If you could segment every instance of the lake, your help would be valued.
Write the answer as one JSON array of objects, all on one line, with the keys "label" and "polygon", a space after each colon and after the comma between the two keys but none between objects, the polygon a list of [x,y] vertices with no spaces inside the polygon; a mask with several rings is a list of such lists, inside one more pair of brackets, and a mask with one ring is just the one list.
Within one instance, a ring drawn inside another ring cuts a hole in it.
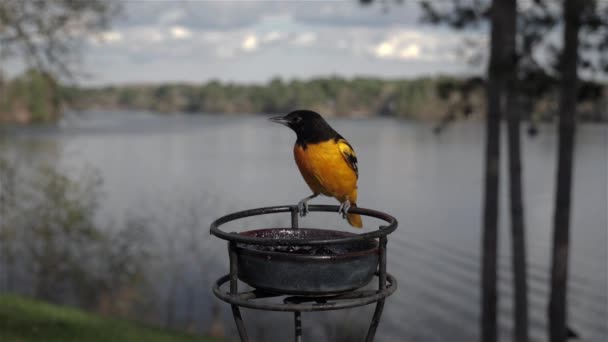
[{"label": "lake", "polygon": [[[212,303],[220,306],[227,335],[237,336],[228,306],[213,299],[209,284],[228,270],[226,243],[208,235],[208,225],[213,219],[233,211],[282,204],[293,204],[310,193],[291,156],[295,135],[286,128],[267,121],[264,116],[163,115],[135,112],[91,112],[69,115],[56,127],[14,128],[5,130],[16,145],[46,146],[29,149],[30,157],[54,155],[65,169],[76,174],[86,165],[98,170],[103,180],[99,223],[118,226],[129,216],[145,217],[156,235],[162,257],[155,269],[155,280],[161,294],[177,286],[172,316],[176,326],[185,325],[185,317],[197,317],[197,330],[206,331]],[[399,229],[389,238],[388,269],[400,283],[396,293],[388,298],[376,341],[470,341],[478,338],[481,217],[483,182],[484,124],[476,122],[455,123],[439,135],[432,134],[433,124],[382,118],[369,119],[331,119],[330,124],[351,142],[359,157],[359,206],[385,211],[399,219]],[[574,178],[569,295],[570,324],[586,342],[605,340],[608,335],[607,289],[608,125],[583,125],[577,132]],[[546,307],[548,292],[557,139],[554,125],[543,125],[537,137],[524,136],[523,141],[530,308],[531,338],[535,341],[546,341]],[[371,317],[373,306],[341,312],[303,315],[305,341],[349,340],[344,330],[362,335]],[[512,285],[506,177],[502,181],[499,291],[500,333],[505,339],[512,335]],[[292,315],[244,310],[244,316],[253,338],[259,341],[284,341],[292,338]],[[313,214],[303,219],[302,225],[353,231],[337,214]],[[288,224],[289,217],[280,216],[247,220],[249,229]],[[332,198],[319,198],[311,202],[337,204]],[[377,228],[371,221],[364,221],[366,231]],[[157,314],[164,315],[162,307]]]}]

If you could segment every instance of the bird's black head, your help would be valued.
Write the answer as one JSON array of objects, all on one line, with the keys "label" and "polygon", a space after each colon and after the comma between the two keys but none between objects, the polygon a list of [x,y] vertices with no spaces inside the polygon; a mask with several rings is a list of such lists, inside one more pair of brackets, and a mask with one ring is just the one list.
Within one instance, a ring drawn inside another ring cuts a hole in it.
[{"label": "bird's black head", "polygon": [[295,110],[284,116],[270,118],[271,121],[283,124],[292,129],[297,134],[297,143],[304,147],[308,144],[312,144],[340,137],[338,133],[325,121],[321,115],[313,111],[307,110]]}]

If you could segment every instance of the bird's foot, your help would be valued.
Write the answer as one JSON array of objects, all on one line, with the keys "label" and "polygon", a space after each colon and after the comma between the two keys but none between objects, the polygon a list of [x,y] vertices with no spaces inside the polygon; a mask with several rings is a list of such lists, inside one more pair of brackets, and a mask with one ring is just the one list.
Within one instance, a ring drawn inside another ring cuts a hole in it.
[{"label": "bird's foot", "polygon": [[302,200],[296,205],[298,206],[298,210],[300,217],[303,217],[307,215],[309,211],[307,200]]},{"label": "bird's foot", "polygon": [[307,202],[312,199],[318,196],[320,194],[312,194],[312,195],[305,198],[298,202],[297,207],[298,205],[298,210],[301,217],[303,217],[307,215],[309,211],[308,204]]},{"label": "bird's foot", "polygon": [[346,200],[340,204],[340,206],[338,210],[338,213],[342,214],[343,219],[346,219],[348,214],[349,208],[350,210],[351,205],[349,200]]}]

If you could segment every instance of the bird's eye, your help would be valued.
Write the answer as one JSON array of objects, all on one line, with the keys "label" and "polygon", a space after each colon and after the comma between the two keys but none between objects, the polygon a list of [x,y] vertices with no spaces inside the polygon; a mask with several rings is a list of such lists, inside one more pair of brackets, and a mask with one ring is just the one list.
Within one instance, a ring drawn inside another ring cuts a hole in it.
[{"label": "bird's eye", "polygon": [[296,117],[295,119],[295,123],[299,124],[302,120],[302,118],[300,117]]}]

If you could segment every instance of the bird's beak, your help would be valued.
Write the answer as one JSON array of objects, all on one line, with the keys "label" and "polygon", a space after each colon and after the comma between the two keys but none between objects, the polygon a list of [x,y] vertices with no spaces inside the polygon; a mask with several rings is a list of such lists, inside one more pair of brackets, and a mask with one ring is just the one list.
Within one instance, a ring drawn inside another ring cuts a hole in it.
[{"label": "bird's beak", "polygon": [[283,116],[275,116],[277,117],[273,117],[269,118],[270,121],[288,126],[290,122],[290,121]]}]

